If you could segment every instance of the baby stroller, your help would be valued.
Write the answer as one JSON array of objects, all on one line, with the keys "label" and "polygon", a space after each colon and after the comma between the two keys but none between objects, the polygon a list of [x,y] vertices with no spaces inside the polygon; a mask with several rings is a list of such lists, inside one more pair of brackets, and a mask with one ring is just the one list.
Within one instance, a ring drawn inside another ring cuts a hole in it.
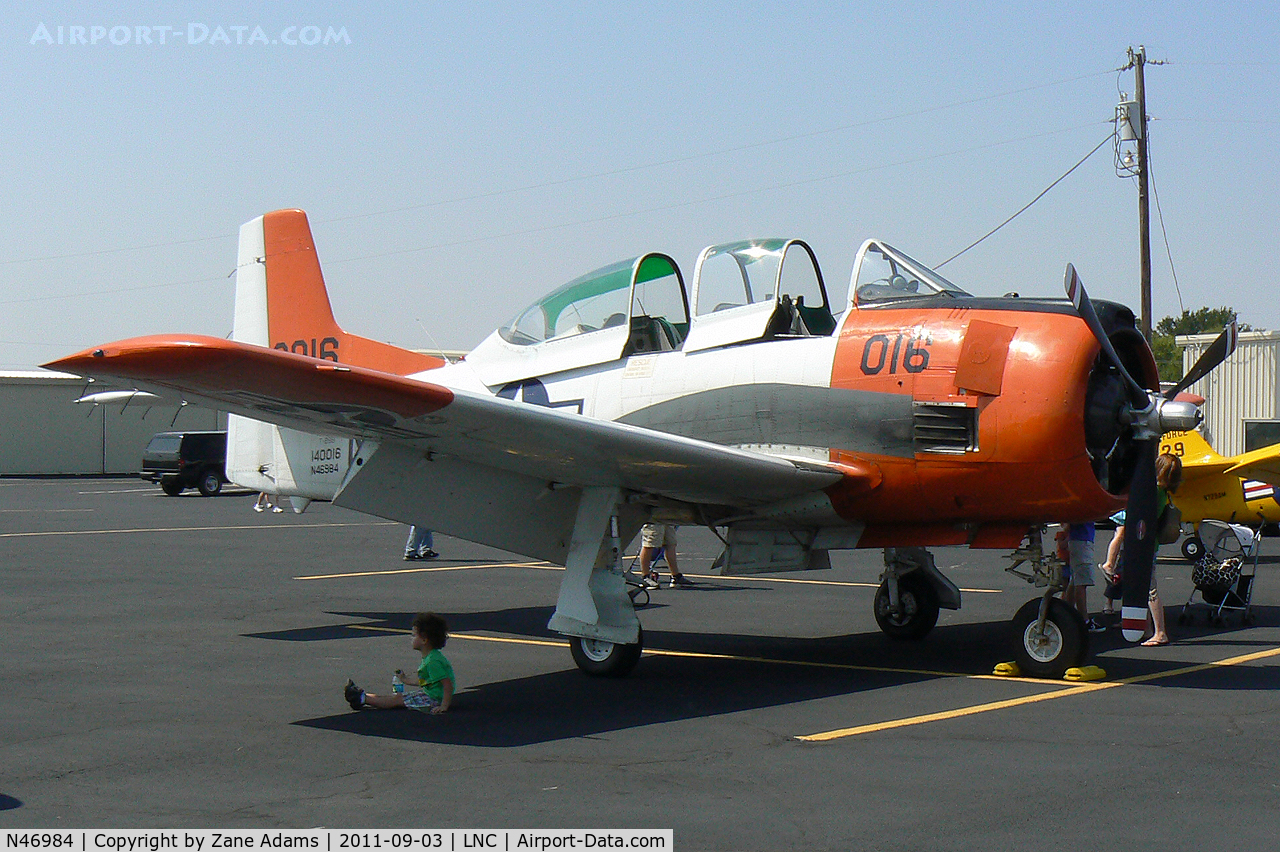
[{"label": "baby stroller", "polygon": [[1190,609],[1197,593],[1209,610],[1208,618],[1211,625],[1224,626],[1223,611],[1241,612],[1241,624],[1251,624],[1254,619],[1251,609],[1251,596],[1260,550],[1261,533],[1244,526],[1205,519],[1199,526],[1199,536],[1205,547],[1205,552],[1192,571],[1193,589],[1178,618],[1179,623],[1186,624],[1192,620]]},{"label": "baby stroller", "polygon": [[[636,577],[635,570],[639,563],[638,553],[632,560],[624,575],[628,595],[634,607],[638,609],[644,607],[650,602],[649,589]],[[655,553],[650,564],[650,569],[657,573],[660,567],[667,567],[665,556],[665,547],[661,547]]]}]

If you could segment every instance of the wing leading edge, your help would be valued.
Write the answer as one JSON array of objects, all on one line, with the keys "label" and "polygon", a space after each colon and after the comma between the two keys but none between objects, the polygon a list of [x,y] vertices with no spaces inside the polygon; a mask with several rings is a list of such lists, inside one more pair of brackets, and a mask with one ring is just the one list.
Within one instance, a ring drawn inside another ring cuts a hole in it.
[{"label": "wing leading edge", "polygon": [[750,508],[821,490],[842,480],[867,478],[866,487],[878,482],[877,471],[786,459],[463,390],[274,349],[204,336],[151,336],[117,342],[63,358],[44,366],[85,376],[128,382],[139,388],[184,399],[294,429],[368,439],[572,486],[612,486],[689,502]]}]

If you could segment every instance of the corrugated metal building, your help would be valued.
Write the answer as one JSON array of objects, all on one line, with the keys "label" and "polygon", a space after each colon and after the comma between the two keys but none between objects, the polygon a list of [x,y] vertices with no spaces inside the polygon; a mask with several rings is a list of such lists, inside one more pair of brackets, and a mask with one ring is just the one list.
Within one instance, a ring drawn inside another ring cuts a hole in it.
[{"label": "corrugated metal building", "polygon": [[72,375],[41,370],[0,372],[0,475],[129,474],[139,471],[142,451],[154,433],[171,430],[205,430],[225,428],[225,415],[207,409],[168,403],[134,403],[127,406],[74,404],[86,389],[86,380]]},{"label": "corrugated metal building", "polygon": [[[1276,367],[1280,352],[1280,331],[1241,332],[1238,346],[1233,355],[1205,378],[1190,386],[1189,391],[1205,397],[1205,423],[1212,445],[1221,455],[1232,456],[1280,441],[1280,414],[1277,410],[1277,397],[1280,393],[1280,372]],[[1188,370],[1218,335],[1214,333],[1176,337],[1176,343],[1183,348],[1183,371]]]}]

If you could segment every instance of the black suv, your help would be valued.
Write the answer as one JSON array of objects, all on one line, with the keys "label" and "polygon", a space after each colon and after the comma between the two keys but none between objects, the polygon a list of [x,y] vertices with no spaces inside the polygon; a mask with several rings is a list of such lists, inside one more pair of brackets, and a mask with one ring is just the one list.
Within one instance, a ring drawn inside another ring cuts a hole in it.
[{"label": "black suv", "polygon": [[186,487],[196,487],[204,497],[216,495],[227,480],[225,470],[227,434],[224,430],[203,432],[163,432],[155,435],[144,450],[140,478],[152,482],[158,482],[168,496],[178,496]]}]

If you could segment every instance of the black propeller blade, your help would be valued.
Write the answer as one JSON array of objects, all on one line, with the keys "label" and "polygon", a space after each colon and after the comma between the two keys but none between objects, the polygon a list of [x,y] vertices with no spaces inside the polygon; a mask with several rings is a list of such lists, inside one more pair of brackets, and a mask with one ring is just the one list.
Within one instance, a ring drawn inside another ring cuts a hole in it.
[{"label": "black propeller blade", "polygon": [[1146,629],[1148,610],[1148,596],[1157,545],[1157,488],[1155,466],[1159,440],[1142,441],[1134,474],[1130,486],[1124,526],[1121,629],[1124,637],[1129,642],[1139,641]]},{"label": "black propeller blade", "polygon": [[1219,336],[1201,356],[1186,375],[1169,391],[1165,395],[1166,399],[1171,400],[1187,387],[1205,376],[1234,352],[1238,341],[1237,323],[1233,321]]},{"label": "black propeller blade", "polygon": [[1138,408],[1146,408],[1149,403],[1149,394],[1127,371],[1111,343],[1101,322],[1073,265],[1069,263],[1066,268],[1064,279],[1064,286],[1068,297],[1099,343],[1110,362],[1116,367],[1129,389],[1132,403]]}]

